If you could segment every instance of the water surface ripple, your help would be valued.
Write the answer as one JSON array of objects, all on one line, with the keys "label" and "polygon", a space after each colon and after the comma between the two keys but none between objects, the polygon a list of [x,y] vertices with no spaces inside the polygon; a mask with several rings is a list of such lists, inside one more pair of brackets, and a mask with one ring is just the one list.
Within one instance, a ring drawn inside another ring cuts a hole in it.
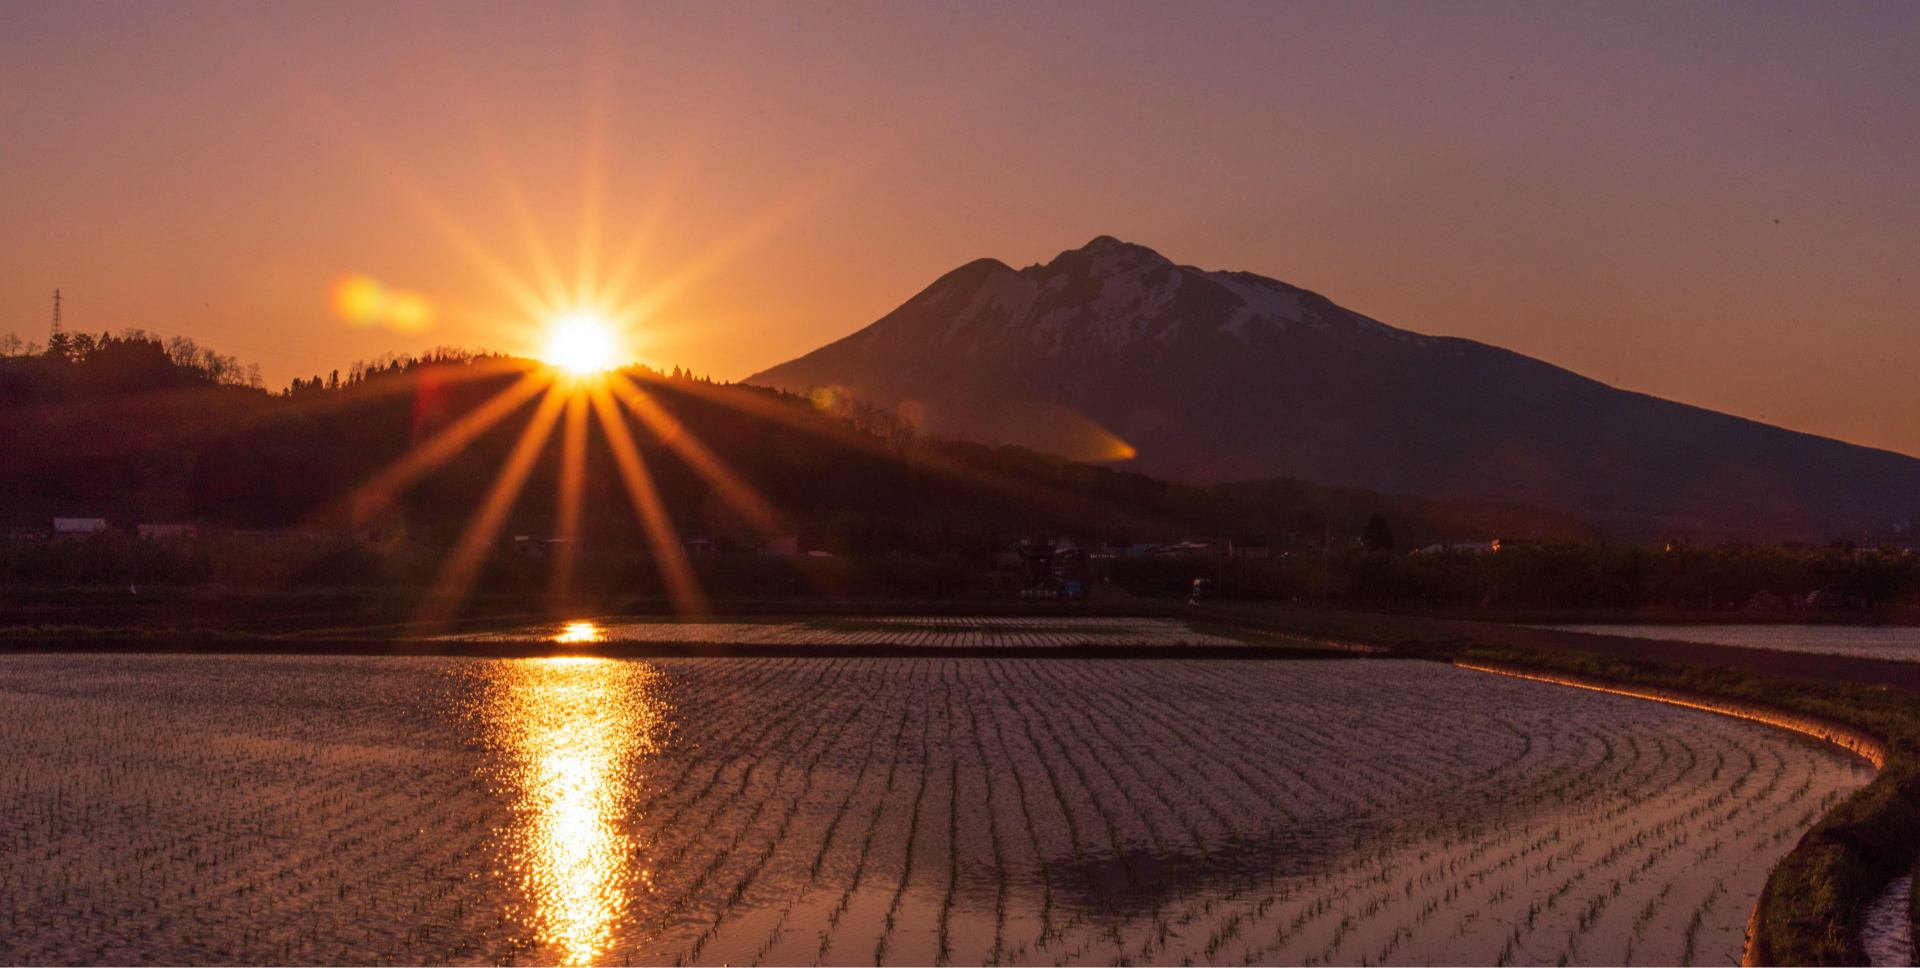
[{"label": "water surface ripple", "polygon": [[1768,868],[1827,806],[1872,777],[1860,760],[1783,731],[1694,710],[1409,661],[1126,661],[951,659],[533,659],[43,655],[0,657],[0,962],[22,963],[1175,963],[1709,963],[1737,961],[1746,919]]}]

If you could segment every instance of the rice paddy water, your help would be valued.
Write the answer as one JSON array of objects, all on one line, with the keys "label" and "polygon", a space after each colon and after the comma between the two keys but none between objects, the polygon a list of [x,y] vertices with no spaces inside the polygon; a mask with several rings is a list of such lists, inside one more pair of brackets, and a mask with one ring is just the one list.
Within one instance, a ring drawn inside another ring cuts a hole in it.
[{"label": "rice paddy water", "polygon": [[18,962],[969,964],[1142,963],[1729,963],[1739,960],[1744,926],[1767,871],[1825,808],[1872,778],[1862,760],[1789,732],[1703,712],[1416,662],[967,659],[548,659],[64,656],[0,657],[0,960]]}]

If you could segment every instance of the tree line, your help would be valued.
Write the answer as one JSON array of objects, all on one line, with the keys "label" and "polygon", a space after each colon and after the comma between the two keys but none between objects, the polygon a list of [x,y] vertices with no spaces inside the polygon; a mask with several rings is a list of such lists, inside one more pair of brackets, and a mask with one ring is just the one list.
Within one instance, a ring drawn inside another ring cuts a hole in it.
[{"label": "tree line", "polygon": [[1649,608],[1766,613],[1813,612],[1920,604],[1920,555],[1898,547],[1856,548],[1844,542],[1820,548],[1796,543],[1699,544],[1679,541],[1658,545],[1566,540],[1506,545],[1499,551],[1455,550],[1408,554],[1370,548],[1362,539],[1266,559],[1116,559],[1110,577],[1136,593],[1168,597],[1186,594],[1194,578],[1218,579],[1223,599],[1400,608],[1535,610],[1617,610]]}]

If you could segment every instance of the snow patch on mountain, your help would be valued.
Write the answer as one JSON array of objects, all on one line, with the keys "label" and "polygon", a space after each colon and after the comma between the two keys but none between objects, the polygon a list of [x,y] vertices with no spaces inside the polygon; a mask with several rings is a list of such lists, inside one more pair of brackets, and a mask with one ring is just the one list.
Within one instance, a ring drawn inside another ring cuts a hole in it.
[{"label": "snow patch on mountain", "polygon": [[[1244,344],[1250,344],[1250,338],[1248,334],[1248,323],[1253,320],[1261,318],[1251,307],[1241,306],[1234,310],[1227,321],[1219,327],[1220,331],[1228,333],[1236,337]],[[1279,328],[1285,328],[1282,322]]]},{"label": "snow patch on mountain", "polygon": [[946,347],[968,358],[979,358],[996,347],[1024,346],[1054,358],[1088,358],[1116,354],[1145,339],[1169,347],[1184,336],[1217,331],[1251,347],[1256,328],[1279,334],[1298,324],[1329,336],[1372,332],[1426,344],[1429,340],[1330,305],[1312,294],[1282,282],[1246,272],[1208,271],[1176,264],[1152,250],[1101,235],[1083,248],[1062,253],[1051,262],[1015,271],[996,260],[984,259],[958,269],[907,307],[907,315],[886,320],[869,333],[864,344],[877,350],[881,344]]},{"label": "snow patch on mountain", "polygon": [[1243,305],[1222,328],[1233,332],[1245,339],[1245,323],[1257,318],[1283,332],[1288,322],[1301,322],[1305,317],[1304,307],[1298,291],[1289,286],[1265,280],[1249,284],[1226,273],[1205,273],[1206,278],[1225,289],[1239,299]]},{"label": "snow patch on mountain", "polygon": [[1100,294],[1090,306],[1092,317],[1088,323],[1084,341],[1090,346],[1108,350],[1120,349],[1145,333],[1152,323],[1178,296],[1184,275],[1177,271],[1168,274],[1164,283],[1150,287],[1139,271],[1113,275],[1104,280]]},{"label": "snow patch on mountain", "polygon": [[995,321],[1001,322],[1000,329],[1010,329],[1018,326],[1029,314],[1038,292],[1038,285],[1031,280],[1012,272],[996,272],[981,283],[965,306],[954,314],[939,342],[950,343],[963,332],[991,330]]}]

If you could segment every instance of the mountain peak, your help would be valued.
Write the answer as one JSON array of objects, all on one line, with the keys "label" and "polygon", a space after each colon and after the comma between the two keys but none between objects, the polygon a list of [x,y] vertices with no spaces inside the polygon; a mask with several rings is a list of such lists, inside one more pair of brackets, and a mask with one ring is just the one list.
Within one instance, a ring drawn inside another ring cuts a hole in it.
[{"label": "mountain peak", "polygon": [[1172,261],[1147,247],[1123,241],[1108,235],[1099,235],[1080,248],[1062,251],[1050,263],[1032,265],[1022,273],[1053,275],[1062,272],[1072,275],[1088,275],[1096,277],[1173,265]]}]

